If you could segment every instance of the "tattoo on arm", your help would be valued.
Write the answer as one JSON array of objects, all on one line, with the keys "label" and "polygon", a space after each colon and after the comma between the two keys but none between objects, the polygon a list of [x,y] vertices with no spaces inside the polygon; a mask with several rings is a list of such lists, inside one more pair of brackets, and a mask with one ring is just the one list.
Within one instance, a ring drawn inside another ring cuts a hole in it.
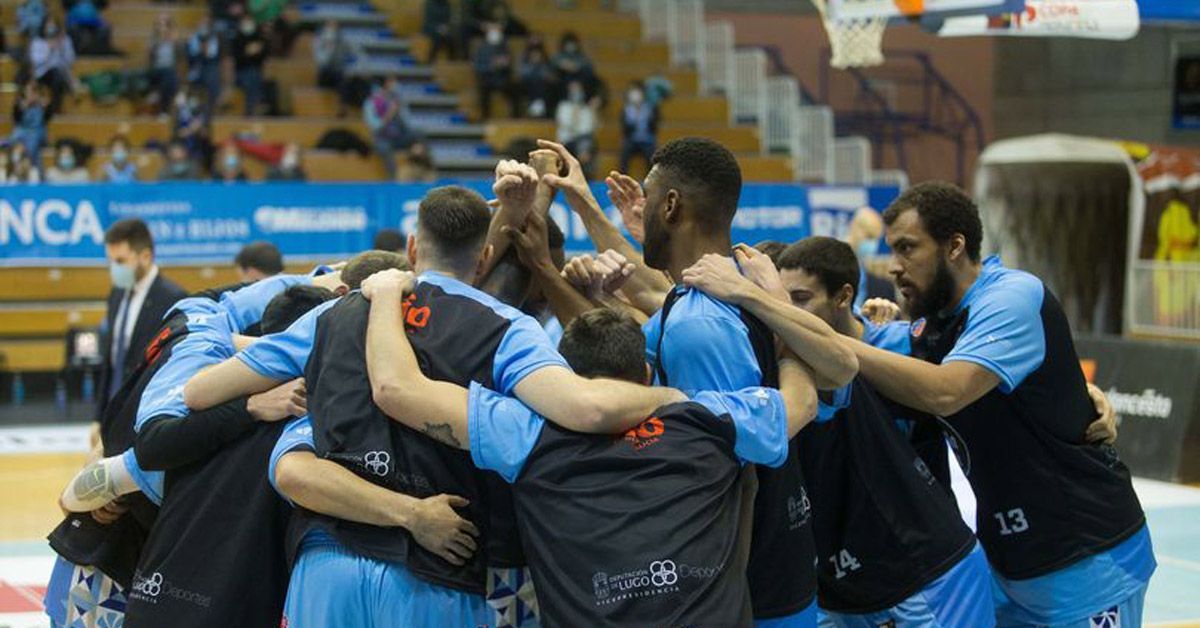
[{"label": "tattoo on arm", "polygon": [[461,443],[455,436],[453,428],[449,423],[434,424],[426,422],[423,433],[439,441],[456,448],[461,448]]},{"label": "tattoo on arm", "polygon": [[101,460],[87,466],[81,473],[74,485],[74,493],[76,498],[82,501],[94,498],[104,493],[112,494],[114,492],[107,469]]}]

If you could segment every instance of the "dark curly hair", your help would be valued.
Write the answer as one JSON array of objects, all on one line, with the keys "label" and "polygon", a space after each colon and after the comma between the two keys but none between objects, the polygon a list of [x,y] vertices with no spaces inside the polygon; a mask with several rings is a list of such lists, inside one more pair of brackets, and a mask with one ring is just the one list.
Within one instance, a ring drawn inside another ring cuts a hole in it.
[{"label": "dark curly hair", "polygon": [[642,384],[646,381],[645,338],[640,326],[628,315],[616,310],[600,308],[585,312],[568,324],[559,345],[559,351],[575,372],[584,377],[608,377]]},{"label": "dark curly hair", "polygon": [[858,260],[852,248],[847,244],[834,238],[819,236],[813,236],[801,240],[790,246],[781,253],[777,265],[780,270],[802,270],[818,279],[828,295],[832,295],[844,285],[850,285],[856,294],[859,288],[860,273]]},{"label": "dark curly hair", "polygon": [[668,187],[690,189],[689,200],[696,204],[697,211],[696,218],[698,223],[712,231],[728,229],[737,210],[742,183],[740,166],[732,153],[718,142],[703,137],[686,137],[666,143],[656,151],[651,162]]},{"label": "dark curly hair", "polygon": [[925,229],[936,242],[943,244],[947,242],[956,234],[961,234],[965,240],[965,249],[968,256],[974,262],[981,261],[982,225],[978,208],[972,198],[961,188],[944,181],[929,181],[912,186],[901,194],[883,213],[883,222],[889,227],[906,211],[915,208]]}]

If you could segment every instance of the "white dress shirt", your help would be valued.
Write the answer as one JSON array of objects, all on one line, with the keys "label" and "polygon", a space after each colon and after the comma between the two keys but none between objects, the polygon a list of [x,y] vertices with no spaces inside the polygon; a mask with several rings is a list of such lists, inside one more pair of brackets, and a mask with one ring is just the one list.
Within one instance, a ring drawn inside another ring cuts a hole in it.
[{"label": "white dress shirt", "polygon": [[[113,340],[109,363],[115,362],[118,352],[117,339],[123,339],[127,348],[142,307],[150,287],[158,275],[159,271],[156,265],[152,265],[150,271],[140,280],[136,282],[132,289],[132,298],[127,294],[122,294],[121,305],[114,320],[114,325],[122,321],[122,311],[125,307],[127,297],[129,310],[125,315],[122,333],[115,329],[113,331]],[[123,365],[113,364],[114,369],[122,369]]]}]

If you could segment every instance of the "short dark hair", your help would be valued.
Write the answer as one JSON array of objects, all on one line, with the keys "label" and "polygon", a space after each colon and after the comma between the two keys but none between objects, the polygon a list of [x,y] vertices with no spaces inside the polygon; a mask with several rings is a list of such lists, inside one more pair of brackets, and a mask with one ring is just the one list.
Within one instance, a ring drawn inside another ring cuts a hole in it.
[{"label": "short dark hair", "polygon": [[285,330],[303,315],[317,306],[336,297],[335,293],[325,288],[311,285],[293,285],[271,299],[264,310],[260,324],[261,333],[265,335]]},{"label": "short dark hair", "polygon": [[918,184],[909,188],[890,204],[883,214],[884,225],[891,226],[906,210],[915,209],[925,229],[935,241],[942,245],[947,242],[956,234],[963,234],[966,252],[971,261],[977,262],[981,259],[982,225],[977,205],[971,197],[959,187],[945,181],[930,181]]},{"label": "short dark hair", "polygon": [[386,228],[378,231],[373,240],[372,249],[377,250],[390,251],[399,253],[405,249],[406,245],[406,237],[402,232],[396,229]]},{"label": "short dark hair", "polygon": [[668,187],[690,187],[698,193],[699,204],[697,217],[701,225],[713,231],[728,229],[737,210],[742,183],[740,166],[732,153],[718,142],[703,137],[686,137],[666,143],[655,152],[651,163],[666,180]]},{"label": "short dark hair", "polygon": [[154,251],[154,243],[147,224],[139,218],[126,218],[113,223],[105,232],[105,244],[114,245],[123,242],[128,243],[131,249],[138,251],[147,250]]},{"label": "short dark hair", "polygon": [[778,269],[779,266],[779,259],[782,254],[788,247],[787,243],[773,240],[764,240],[753,245],[753,248],[766,255]]},{"label": "short dark hair", "polygon": [[236,266],[243,269],[256,269],[267,275],[276,275],[283,271],[283,258],[278,248],[270,242],[264,241],[257,241],[246,245],[239,251],[234,260]]},{"label": "short dark hair", "polygon": [[816,276],[828,294],[832,295],[844,285],[850,285],[856,295],[859,288],[860,270],[858,259],[852,248],[846,243],[831,237],[813,236],[801,240],[790,246],[779,256],[778,267],[782,270],[798,269]]},{"label": "short dark hair", "polygon": [[340,280],[352,290],[359,289],[363,281],[377,272],[390,269],[410,270],[407,259],[400,254],[389,251],[370,250],[359,254],[349,260],[341,271]]},{"label": "short dark hair", "polygon": [[603,377],[619,379],[641,384],[646,382],[645,337],[640,327],[632,317],[616,310],[600,308],[585,312],[567,325],[558,349],[575,372],[584,377]]},{"label": "short dark hair", "polygon": [[420,202],[418,210],[418,228],[422,245],[431,245],[436,249],[433,253],[445,261],[462,260],[469,256],[473,262],[486,239],[492,216],[490,209],[481,195],[474,191],[461,186],[450,185],[431,189]]}]

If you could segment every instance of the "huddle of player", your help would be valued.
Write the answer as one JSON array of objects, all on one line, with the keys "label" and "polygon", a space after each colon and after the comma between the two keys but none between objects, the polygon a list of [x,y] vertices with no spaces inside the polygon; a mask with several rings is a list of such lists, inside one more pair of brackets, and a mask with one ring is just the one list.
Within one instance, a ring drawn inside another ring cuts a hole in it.
[{"label": "huddle of player", "polygon": [[[454,185],[431,190],[423,200],[406,256],[368,251],[342,266],[210,291],[180,302],[102,422],[104,457],[86,467],[63,495],[69,518],[50,536],[72,587],[101,573],[122,589],[126,626],[277,626],[515,626],[1138,626],[1146,587],[1155,566],[1143,515],[1126,470],[1104,438],[1112,423],[1101,394],[1086,387],[1062,308],[1037,278],[981,257],[982,230],[976,206],[960,189],[937,182],[906,190],[884,214],[893,275],[912,321],[872,322],[854,309],[860,266],[850,246],[828,238],[806,238],[772,258],[730,240],[742,177],[732,153],[713,141],[689,137],[662,146],[643,185],[614,172],[608,194],[643,249],[638,253],[601,211],[573,155],[546,141],[527,164],[506,161],[497,166],[494,212],[480,195]],[[546,214],[559,191],[603,254],[562,261],[562,236]],[[978,501],[977,535],[963,522],[949,487],[950,465],[961,463]],[[957,443],[959,462],[947,458],[947,436]]]}]

